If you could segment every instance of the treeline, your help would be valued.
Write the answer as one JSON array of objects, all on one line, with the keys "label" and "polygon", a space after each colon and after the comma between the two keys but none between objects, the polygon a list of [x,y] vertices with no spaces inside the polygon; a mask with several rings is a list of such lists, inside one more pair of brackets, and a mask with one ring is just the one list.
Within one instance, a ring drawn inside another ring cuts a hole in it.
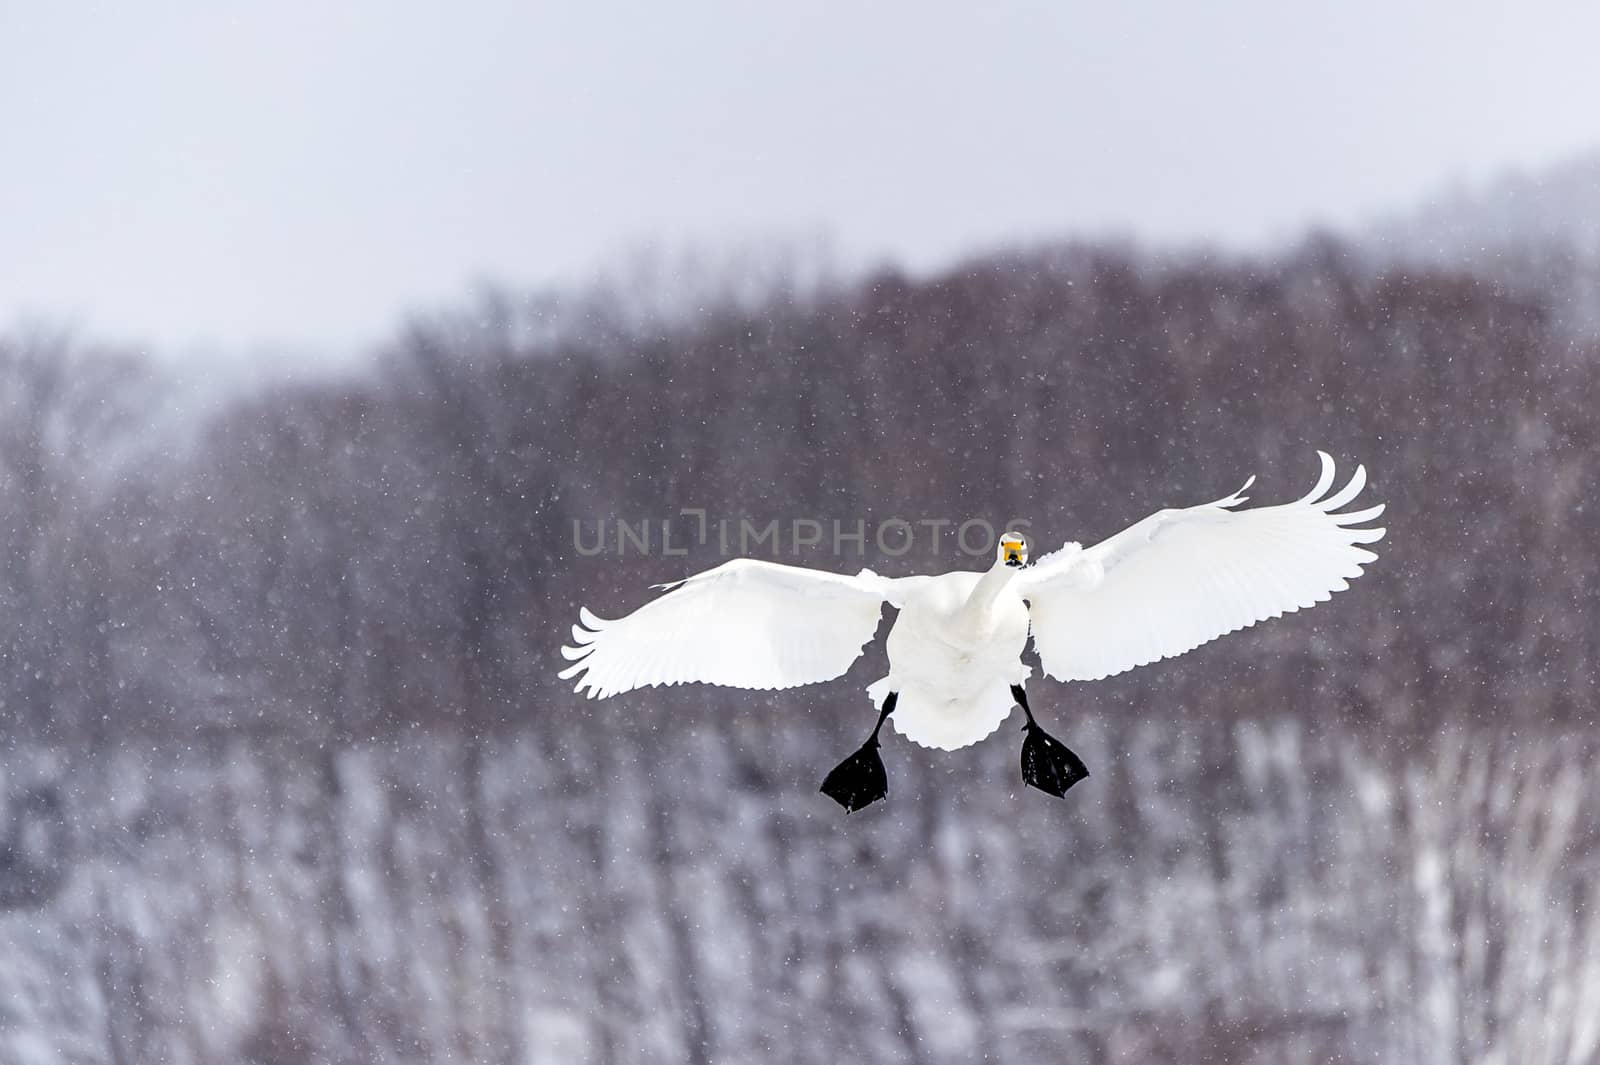
[{"label": "treeline", "polygon": [[[171,385],[139,361],[69,342],[14,334],[0,342],[1,696],[13,731],[90,744],[137,729],[169,734],[219,728],[362,737],[409,725],[487,728],[558,711],[555,651],[581,604],[613,614],[641,603],[647,585],[717,561],[715,541],[678,556],[578,552],[574,523],[678,520],[686,507],[738,522],[944,520],[1029,518],[1040,548],[1106,536],[1154,509],[1220,497],[1254,471],[1259,501],[1289,500],[1311,487],[1317,446],[1370,467],[1373,497],[1390,503],[1383,555],[1355,595],[1096,690],[1154,713],[1268,714],[1305,708],[1309,692],[1344,721],[1423,722],[1445,717],[1590,719],[1594,715],[1600,513],[1587,499],[1600,471],[1600,353],[1552,326],[1547,308],[1474,275],[1372,273],[1336,243],[1319,239],[1273,261],[1160,260],[1106,247],[1072,247],[980,260],[926,282],[886,273],[852,284],[725,303],[659,326],[614,300],[500,299],[413,325],[358,377],[275,387],[218,407],[199,424],[170,427]],[[802,562],[895,573],[973,565],[954,550],[885,555],[869,535],[864,554],[803,549]],[[858,691],[832,688],[808,702],[861,708]],[[726,697],[694,690],[660,695],[685,709]]]}]

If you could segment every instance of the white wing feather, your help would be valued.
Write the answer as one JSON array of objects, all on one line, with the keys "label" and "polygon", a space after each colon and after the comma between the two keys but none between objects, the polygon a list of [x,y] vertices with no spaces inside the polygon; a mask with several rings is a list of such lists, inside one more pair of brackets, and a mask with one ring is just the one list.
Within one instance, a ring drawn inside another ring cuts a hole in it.
[{"label": "white wing feather", "polygon": [[1365,468],[1358,466],[1348,485],[1324,499],[1335,478],[1333,459],[1319,450],[1323,470],[1309,495],[1290,504],[1237,511],[1253,478],[1236,493],[1207,505],[1160,511],[1086,551],[1071,543],[1018,576],[1021,593],[1029,602],[1034,642],[1046,673],[1060,680],[1096,680],[1185,652],[1222,635],[1324,601],[1348,586],[1377,555],[1359,546],[1380,541],[1385,529],[1354,527],[1381,515],[1383,504],[1354,512],[1334,513],[1354,500],[1365,484]]},{"label": "white wing feather", "polygon": [[574,663],[558,675],[565,679],[577,678],[575,690],[601,699],[639,687],[699,682],[751,689],[782,689],[843,676],[874,635],[895,582],[866,570],[852,577],[749,559],[737,559],[678,582],[656,586],[668,592],[623,618],[607,621],[580,607],[580,623],[572,629],[575,646],[563,646],[562,655]]}]

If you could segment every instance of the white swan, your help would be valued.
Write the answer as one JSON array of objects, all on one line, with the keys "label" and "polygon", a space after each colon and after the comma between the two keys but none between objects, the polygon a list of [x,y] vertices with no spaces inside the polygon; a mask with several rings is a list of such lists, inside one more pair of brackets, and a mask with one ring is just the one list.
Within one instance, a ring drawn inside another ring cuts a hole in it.
[{"label": "white swan", "polygon": [[880,716],[866,744],[831,773],[821,789],[852,811],[887,794],[877,736],[890,715],[898,731],[916,743],[951,751],[989,736],[1019,704],[1026,716],[1022,771],[1026,783],[1058,795],[1088,774],[1079,759],[1035,724],[1022,687],[1031,670],[1020,660],[1030,631],[1045,674],[1060,680],[1096,680],[1187,651],[1226,633],[1325,601],[1378,556],[1360,546],[1381,540],[1383,528],[1360,527],[1381,515],[1384,505],[1340,513],[1365,487],[1364,467],[1333,495],[1334,460],[1320,451],[1321,475],[1310,493],[1294,503],[1240,510],[1253,477],[1239,491],[1208,504],[1158,512],[1088,550],[1073,542],[1029,566],[1025,541],[1016,532],[1002,535],[994,565],[986,571],[886,579],[868,570],[848,576],[741,558],[663,587],[669,592],[617,621],[604,620],[582,607],[561,678],[577,678],[576,690],[600,699],[643,686],[695,681],[752,689],[782,689],[841,677],[872,640],[885,602],[900,610],[886,640],[890,673],[867,688]]}]

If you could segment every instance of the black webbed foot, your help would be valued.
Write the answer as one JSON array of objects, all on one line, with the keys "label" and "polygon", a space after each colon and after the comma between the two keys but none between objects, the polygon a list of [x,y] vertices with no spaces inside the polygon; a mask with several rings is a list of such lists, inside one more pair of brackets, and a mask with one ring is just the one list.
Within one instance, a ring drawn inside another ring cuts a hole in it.
[{"label": "black webbed foot", "polygon": [[1017,703],[1024,711],[1026,722],[1023,729],[1026,734],[1021,753],[1021,769],[1025,784],[1059,797],[1064,797],[1066,791],[1089,775],[1087,768],[1077,755],[1037,724],[1033,717],[1023,687],[1013,684],[1011,691]]},{"label": "black webbed foot", "polygon": [[1023,727],[1026,734],[1021,753],[1021,770],[1025,784],[1058,797],[1064,797],[1066,791],[1089,775],[1087,768],[1078,756],[1062,743],[1031,721]]},{"label": "black webbed foot", "polygon": [[898,701],[898,693],[890,691],[884,700],[874,729],[861,748],[836,766],[825,778],[819,790],[843,807],[848,814],[887,797],[888,791],[886,772],[878,751],[879,745],[878,736],[884,722],[893,711]]},{"label": "black webbed foot", "polygon": [[886,771],[878,751],[878,742],[874,736],[827,774],[819,790],[843,807],[848,814],[887,797],[888,789]]}]

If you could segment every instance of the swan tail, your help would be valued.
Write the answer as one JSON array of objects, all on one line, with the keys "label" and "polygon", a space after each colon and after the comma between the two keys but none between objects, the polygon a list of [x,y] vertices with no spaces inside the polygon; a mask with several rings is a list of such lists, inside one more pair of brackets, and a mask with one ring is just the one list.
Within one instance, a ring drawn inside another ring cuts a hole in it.
[{"label": "swan tail", "polygon": [[976,743],[990,735],[1009,717],[1015,706],[1009,687],[1013,683],[1022,684],[1032,669],[1022,666],[1015,678],[998,678],[977,691],[953,695],[929,690],[913,683],[899,684],[893,676],[883,678],[867,687],[867,692],[875,707],[880,707],[890,691],[899,691],[899,699],[889,719],[897,732],[918,745],[941,750],[954,750]]}]

